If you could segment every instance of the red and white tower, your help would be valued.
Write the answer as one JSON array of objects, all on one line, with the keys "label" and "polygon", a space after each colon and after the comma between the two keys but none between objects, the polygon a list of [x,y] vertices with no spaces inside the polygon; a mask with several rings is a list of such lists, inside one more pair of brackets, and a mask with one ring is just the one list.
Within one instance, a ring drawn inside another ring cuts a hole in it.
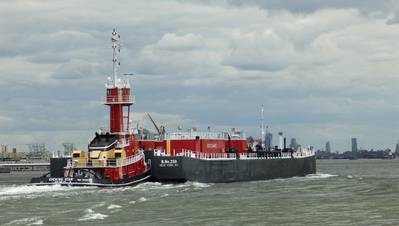
[{"label": "red and white tower", "polygon": [[130,86],[128,78],[118,78],[118,70],[117,70],[120,65],[118,58],[118,52],[120,52],[119,41],[120,37],[114,29],[113,30],[111,40],[112,40],[113,58],[112,60],[113,64],[113,74],[111,79],[109,76],[106,86],[107,89],[105,106],[107,104],[110,108],[110,133],[117,135],[120,144],[124,144],[128,145],[129,141],[132,136],[129,130],[130,110],[130,106],[134,103],[130,96]]}]

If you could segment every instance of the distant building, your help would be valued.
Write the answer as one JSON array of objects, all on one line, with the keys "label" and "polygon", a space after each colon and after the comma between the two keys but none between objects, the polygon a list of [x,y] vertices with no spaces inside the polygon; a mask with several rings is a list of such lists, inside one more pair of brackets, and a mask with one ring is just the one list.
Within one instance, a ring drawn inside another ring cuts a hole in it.
[{"label": "distant building", "polygon": [[331,150],[330,141],[327,141],[325,147],[326,145],[325,150],[327,153],[331,153]]},{"label": "distant building", "polygon": [[395,151],[395,155],[398,159],[399,155],[399,140],[398,143],[396,145]]},{"label": "distant building", "polygon": [[265,138],[264,145],[265,143],[265,148],[267,149],[271,149],[273,145],[272,142],[272,133],[266,133]]},{"label": "distant building", "polygon": [[297,138],[291,138],[290,144],[290,148],[293,149],[297,149],[298,145],[296,139]]},{"label": "distant building", "polygon": [[351,139],[352,149],[352,156],[356,158],[357,157],[358,149],[357,142],[357,138],[353,138]]},{"label": "distant building", "polygon": [[61,153],[59,153],[56,155],[60,157],[63,156],[71,156],[73,151],[76,149],[77,148],[75,148],[73,143],[65,143],[61,144],[64,146],[64,151],[61,156]]},{"label": "distant building", "polygon": [[29,152],[26,156],[27,159],[34,160],[48,159],[50,156],[50,154],[46,147],[44,143],[35,143],[33,144],[28,144]]},{"label": "distant building", "polygon": [[7,146],[5,145],[1,145],[1,158],[3,161],[6,157],[7,159],[7,153],[8,155],[7,150]]},{"label": "distant building", "polygon": [[22,159],[26,159],[26,152],[17,151],[17,148],[15,147],[10,147],[6,145],[0,145],[1,149],[0,156],[0,161],[19,161]]}]

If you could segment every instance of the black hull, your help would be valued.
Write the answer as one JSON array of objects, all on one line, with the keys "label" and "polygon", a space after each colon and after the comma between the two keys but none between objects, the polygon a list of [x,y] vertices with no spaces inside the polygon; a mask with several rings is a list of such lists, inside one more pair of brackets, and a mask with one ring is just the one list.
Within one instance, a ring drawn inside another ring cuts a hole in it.
[{"label": "black hull", "polygon": [[0,167],[0,173],[10,173],[11,171],[11,169],[7,167]]},{"label": "black hull", "polygon": [[192,158],[181,156],[172,157],[160,156],[148,156],[151,160],[152,172],[151,174],[154,181],[165,182],[198,181],[196,182],[227,182],[248,181],[263,180],[279,178],[286,178],[298,176],[303,176],[316,173],[316,161],[315,156],[311,156],[302,158],[259,159],[239,159],[217,160],[208,160]]},{"label": "black hull", "polygon": [[133,186],[143,182],[149,181],[151,176],[151,170],[147,170],[147,171],[139,175],[121,180],[112,183],[112,182],[107,179],[88,178],[70,177],[47,177],[48,174],[41,177],[31,179],[31,183],[34,185],[51,185],[74,186],[84,186],[107,187],[112,187]]}]

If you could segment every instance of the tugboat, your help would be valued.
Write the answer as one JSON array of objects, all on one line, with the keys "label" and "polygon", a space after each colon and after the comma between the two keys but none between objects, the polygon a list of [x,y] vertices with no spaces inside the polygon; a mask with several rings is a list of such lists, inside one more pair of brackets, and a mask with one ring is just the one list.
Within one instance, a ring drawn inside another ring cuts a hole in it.
[{"label": "tugboat", "polygon": [[129,128],[130,116],[130,108],[135,101],[130,97],[130,86],[128,78],[118,78],[117,69],[120,65],[116,53],[120,51],[118,42],[120,37],[114,29],[112,33],[113,65],[113,76],[108,78],[106,85],[106,96],[105,105],[109,106],[110,110],[110,127],[109,131],[100,131],[96,133],[94,139],[89,143],[87,152],[80,150],[75,150],[70,158],[52,158],[50,162],[50,172],[40,177],[31,179],[31,183],[38,185],[44,185],[57,184],[71,186],[88,186],[111,187],[134,185],[149,180],[151,170],[149,165],[145,161],[145,156],[143,150],[140,150],[136,139],[131,128]]}]

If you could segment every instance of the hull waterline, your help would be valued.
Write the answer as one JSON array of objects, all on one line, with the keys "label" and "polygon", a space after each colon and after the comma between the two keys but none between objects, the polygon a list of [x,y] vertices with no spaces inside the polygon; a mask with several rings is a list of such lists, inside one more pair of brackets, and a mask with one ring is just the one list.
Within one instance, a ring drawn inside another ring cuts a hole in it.
[{"label": "hull waterline", "polygon": [[99,187],[115,187],[134,186],[140,183],[146,182],[151,179],[151,170],[149,169],[142,174],[138,175],[134,177],[121,180],[113,183],[106,179],[86,178],[62,177],[44,177],[46,176],[31,179],[31,184],[37,186],[53,185],[70,186],[80,187],[84,186]]}]

